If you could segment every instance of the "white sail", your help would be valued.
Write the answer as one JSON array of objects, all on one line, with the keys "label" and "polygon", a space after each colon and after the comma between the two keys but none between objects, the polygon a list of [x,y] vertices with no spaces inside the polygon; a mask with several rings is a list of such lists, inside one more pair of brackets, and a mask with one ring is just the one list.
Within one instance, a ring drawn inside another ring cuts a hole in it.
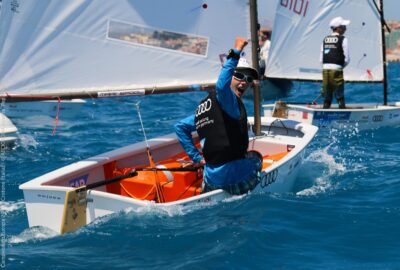
[{"label": "white sail", "polygon": [[380,17],[373,0],[281,0],[278,4],[273,31],[269,58],[266,69],[266,76],[273,78],[284,78],[304,80],[322,80],[322,66],[320,59],[321,45],[324,37],[332,32],[328,23],[334,18],[339,16],[351,20],[351,24],[347,28],[345,35],[349,39],[350,63],[346,68],[344,73],[346,81],[383,81],[383,76]]},{"label": "white sail", "polygon": [[150,87],[189,85],[215,82],[221,67],[221,58],[233,44],[236,36],[250,37],[250,18],[248,1],[236,0],[193,0],[189,1],[175,0],[121,0],[117,1],[99,0],[42,0],[38,1],[22,0],[3,0],[0,19],[0,94],[11,94],[23,95],[36,94],[49,95],[53,93],[102,92],[105,97],[109,92]]}]

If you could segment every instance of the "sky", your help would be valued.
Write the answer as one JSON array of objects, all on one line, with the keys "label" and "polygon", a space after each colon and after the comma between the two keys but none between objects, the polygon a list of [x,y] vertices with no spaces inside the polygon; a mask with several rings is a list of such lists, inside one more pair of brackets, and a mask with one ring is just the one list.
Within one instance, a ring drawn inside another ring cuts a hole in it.
[{"label": "sky", "polygon": [[[258,7],[259,11],[258,12],[260,23],[263,26],[268,26],[266,25],[272,26],[276,7],[277,3],[281,0],[258,0]],[[384,16],[387,21],[394,20],[400,21],[400,0],[383,0],[384,10]]]},{"label": "sky", "polygon": [[395,20],[400,21],[400,1],[398,0],[384,0],[383,4],[384,6],[384,15],[386,20]]}]

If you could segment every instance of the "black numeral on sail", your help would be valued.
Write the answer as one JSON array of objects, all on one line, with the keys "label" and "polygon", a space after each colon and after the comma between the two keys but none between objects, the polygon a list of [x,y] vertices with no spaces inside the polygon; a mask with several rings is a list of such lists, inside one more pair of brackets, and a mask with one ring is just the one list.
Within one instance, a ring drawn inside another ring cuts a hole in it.
[{"label": "black numeral on sail", "polygon": [[281,0],[280,3],[280,5],[288,9],[293,11],[295,13],[304,17],[306,16],[308,8],[309,2],[308,0]]}]

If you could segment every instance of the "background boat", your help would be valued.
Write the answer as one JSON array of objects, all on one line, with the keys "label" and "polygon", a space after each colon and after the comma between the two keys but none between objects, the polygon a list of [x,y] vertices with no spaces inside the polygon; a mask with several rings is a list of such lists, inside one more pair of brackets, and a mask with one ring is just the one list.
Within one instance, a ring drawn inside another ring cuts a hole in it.
[{"label": "background boat", "polygon": [[[13,3],[9,2],[3,3],[1,1],[0,6],[0,75],[0,92],[3,96],[6,93],[12,93],[9,83],[16,84],[20,84],[28,78],[33,76],[26,76],[21,69],[20,62],[26,61],[26,65],[33,69],[33,65],[30,65],[28,55],[25,50],[17,51],[6,47],[15,42],[16,33],[13,33],[14,28],[10,27],[10,23],[7,19],[6,12],[1,10],[9,9],[18,14],[19,3],[15,2]],[[34,116],[46,116],[54,118],[58,117],[71,119],[79,114],[82,106],[86,102],[81,99],[74,99],[62,101],[58,109],[58,101],[19,102],[5,102],[2,113],[9,119],[4,123],[8,126],[4,127],[9,130],[10,126],[14,126],[12,129],[16,129],[11,119],[23,117],[29,117],[31,121]],[[13,131],[11,136],[1,139],[11,145],[17,138],[17,134]],[[27,48],[31,43],[25,40]],[[38,124],[46,124],[39,120]],[[15,90],[22,86],[15,86]],[[20,38],[19,42],[24,42]],[[44,119],[39,117],[34,119]],[[6,133],[11,133],[7,131]]]},{"label": "background boat", "polygon": [[[266,101],[279,99],[287,96],[288,92],[293,88],[293,84],[290,79],[280,78],[266,78],[267,74],[265,74],[265,60],[263,64],[263,69],[261,69],[261,73],[260,88],[262,101],[266,102]],[[260,25],[259,40],[260,48],[262,47],[263,41],[260,41],[264,32],[266,33],[270,41],[272,28],[274,17],[270,14],[274,14],[269,10],[276,10],[278,1],[260,0],[262,1],[257,1],[258,13],[258,21]],[[253,99],[253,91],[247,91],[244,96],[245,98]],[[279,33],[277,32],[274,34],[279,35]]]},{"label": "background boat", "polygon": [[47,101],[27,102],[8,102],[4,104],[4,112],[10,119],[17,118],[37,116],[46,116],[54,118],[58,115],[60,119],[72,119],[79,116],[84,105],[86,101],[82,99],[74,99],[70,100],[65,100],[61,101],[58,105],[58,101],[52,100]]},{"label": "background boat", "polygon": [[[321,41],[330,31],[328,22],[339,14],[351,20],[351,24],[346,33],[350,41],[350,63],[344,70],[344,78],[347,83],[383,83],[383,92],[382,105],[374,104],[346,103],[346,110],[338,109],[337,105],[333,105],[330,109],[323,109],[321,105],[312,104],[319,98],[320,86],[316,89],[307,89],[303,87],[302,91],[318,93],[309,97],[308,102],[302,101],[296,101],[292,104],[286,104],[280,107],[280,115],[275,110],[280,104],[267,104],[263,106],[265,115],[276,115],[307,122],[323,127],[368,129],[388,125],[395,125],[400,123],[400,104],[395,102],[388,103],[388,95],[386,79],[386,67],[384,35],[381,28],[385,25],[382,8],[382,1],[373,0],[345,1],[338,2],[327,0],[292,6],[285,2],[278,4],[274,27],[280,34],[273,37],[269,60],[266,69],[269,76],[275,78],[285,78],[306,81],[322,81],[322,67],[319,61]],[[352,10],[360,10],[355,15]],[[375,88],[369,85],[370,90]],[[345,98],[348,96],[345,90]],[[366,94],[372,92],[367,90]]]},{"label": "background boat", "polygon": [[0,113],[0,141],[2,152],[3,148],[13,146],[17,138],[17,131],[18,131],[15,125],[4,114]]}]

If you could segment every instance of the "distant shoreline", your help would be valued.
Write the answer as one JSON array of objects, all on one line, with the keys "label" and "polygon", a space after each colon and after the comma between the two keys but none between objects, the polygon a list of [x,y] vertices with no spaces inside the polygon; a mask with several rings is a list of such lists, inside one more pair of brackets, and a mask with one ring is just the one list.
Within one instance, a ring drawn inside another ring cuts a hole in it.
[{"label": "distant shoreline", "polygon": [[390,33],[386,31],[385,33],[386,49],[386,57],[388,62],[399,62],[400,60],[400,22],[398,21],[388,21],[387,23],[391,31]]},{"label": "distant shoreline", "polygon": [[387,53],[387,61],[390,62],[400,62],[400,57],[398,56],[388,55]]}]

